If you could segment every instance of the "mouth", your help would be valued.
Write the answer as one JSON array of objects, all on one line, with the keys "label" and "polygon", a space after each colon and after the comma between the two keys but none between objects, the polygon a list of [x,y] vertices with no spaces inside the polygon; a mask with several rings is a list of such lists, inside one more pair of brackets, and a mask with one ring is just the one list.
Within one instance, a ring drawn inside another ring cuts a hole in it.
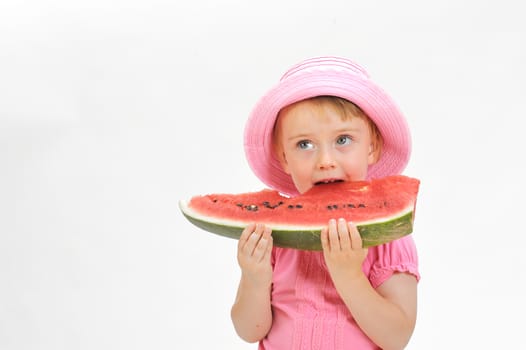
[{"label": "mouth", "polygon": [[320,185],[335,183],[344,182],[344,180],[340,179],[326,179],[314,183],[315,186]]}]

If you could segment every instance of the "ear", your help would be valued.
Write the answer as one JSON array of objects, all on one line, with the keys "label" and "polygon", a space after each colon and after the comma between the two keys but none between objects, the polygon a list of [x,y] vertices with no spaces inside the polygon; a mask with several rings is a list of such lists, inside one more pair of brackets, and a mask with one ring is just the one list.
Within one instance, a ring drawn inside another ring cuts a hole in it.
[{"label": "ear", "polygon": [[285,156],[285,152],[281,151],[278,154],[278,158],[279,162],[285,173],[286,174],[290,175],[289,164],[287,161],[287,157]]},{"label": "ear", "polygon": [[277,148],[275,151],[276,151],[277,157],[279,161],[281,166],[283,169],[285,173],[290,175],[289,166],[287,161],[286,156],[282,149]]},{"label": "ear", "polygon": [[379,160],[381,153],[381,148],[373,142],[372,141],[369,148],[368,161],[368,165],[370,165],[374,164]]}]

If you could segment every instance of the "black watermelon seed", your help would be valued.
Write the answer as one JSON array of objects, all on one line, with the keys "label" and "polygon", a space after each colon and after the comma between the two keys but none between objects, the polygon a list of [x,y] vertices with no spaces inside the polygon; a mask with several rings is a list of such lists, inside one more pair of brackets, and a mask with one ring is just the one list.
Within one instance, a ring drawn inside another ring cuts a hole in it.
[{"label": "black watermelon seed", "polygon": [[360,208],[365,208],[365,204],[361,203],[357,206]]},{"label": "black watermelon seed", "polygon": [[298,204],[294,207],[301,209],[303,206],[299,204]]}]

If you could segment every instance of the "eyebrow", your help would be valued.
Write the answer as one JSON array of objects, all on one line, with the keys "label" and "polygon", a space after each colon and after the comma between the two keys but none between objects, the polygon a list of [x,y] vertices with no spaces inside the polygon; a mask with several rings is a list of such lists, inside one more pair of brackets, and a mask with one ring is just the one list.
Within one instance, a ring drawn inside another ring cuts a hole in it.
[{"label": "eyebrow", "polygon": [[300,139],[309,138],[310,136],[310,134],[299,134],[292,136],[287,139],[287,141],[295,140],[296,139]]},{"label": "eyebrow", "polygon": [[357,128],[348,127],[344,128],[341,129],[337,130],[336,129],[337,133],[356,132],[361,132],[363,131],[359,129],[361,128]]}]

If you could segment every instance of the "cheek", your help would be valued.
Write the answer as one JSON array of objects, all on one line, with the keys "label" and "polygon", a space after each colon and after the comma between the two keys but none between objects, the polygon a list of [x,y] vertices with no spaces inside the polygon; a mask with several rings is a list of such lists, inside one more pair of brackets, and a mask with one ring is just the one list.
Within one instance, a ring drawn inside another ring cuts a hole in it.
[{"label": "cheek", "polygon": [[283,163],[287,165],[289,169],[296,169],[301,168],[308,164],[309,163],[311,158],[312,158],[311,154],[308,152],[289,151],[291,150],[282,153]]},{"label": "cheek", "polygon": [[313,153],[303,152],[300,157],[296,157],[289,163],[290,165],[289,169],[293,172],[299,177],[310,177],[315,170],[316,172],[318,161],[316,157]]},{"label": "cheek", "polygon": [[298,191],[302,192],[306,184],[311,185],[312,170],[312,166],[308,162],[299,160],[295,159],[288,162],[287,168],[288,172],[286,172],[290,175],[298,190]]},{"label": "cheek", "polygon": [[343,167],[345,172],[349,175],[355,180],[361,180],[365,179],[367,173],[368,167],[370,164],[368,160],[368,154],[361,154],[359,155],[355,154],[351,156],[349,154],[343,163]]},{"label": "cheek", "polygon": [[313,186],[310,180],[310,178],[298,176],[293,176],[295,177],[292,177],[293,182],[297,190],[300,194],[302,194],[308,191]]},{"label": "cheek", "polygon": [[292,176],[297,178],[301,178],[305,176],[309,171],[310,168],[306,162],[302,162],[296,160],[292,162],[289,162],[288,170],[288,174]]}]

